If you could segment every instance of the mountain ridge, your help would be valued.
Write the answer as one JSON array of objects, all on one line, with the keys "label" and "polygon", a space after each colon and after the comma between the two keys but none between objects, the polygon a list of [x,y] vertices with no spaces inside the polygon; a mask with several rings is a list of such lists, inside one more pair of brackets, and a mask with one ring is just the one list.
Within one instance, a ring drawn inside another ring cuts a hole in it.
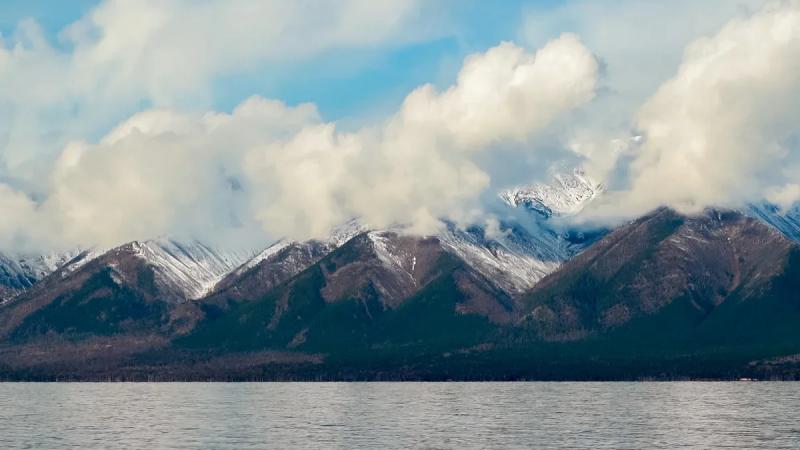
[{"label": "mountain ridge", "polygon": [[302,241],[281,240],[258,252],[225,253],[198,242],[179,242],[167,239],[131,242],[107,251],[83,251],[0,306],[0,376],[22,379],[60,377],[83,379],[121,374],[134,379],[155,374],[164,379],[243,379],[586,379],[757,376],[800,377],[792,355],[800,353],[800,336],[794,331],[800,320],[800,253],[794,232],[797,215],[766,204],[735,210],[712,209],[687,217],[665,207],[616,228],[578,236],[549,224],[551,219],[575,213],[602,193],[602,187],[575,173],[573,181],[563,176],[557,184],[565,197],[547,210],[539,202],[554,195],[523,194],[522,187],[513,191],[518,202],[507,206],[530,212],[488,225],[459,226],[445,221],[440,231],[427,237],[409,234],[401,227],[375,230],[355,219],[334,230],[328,238]]}]

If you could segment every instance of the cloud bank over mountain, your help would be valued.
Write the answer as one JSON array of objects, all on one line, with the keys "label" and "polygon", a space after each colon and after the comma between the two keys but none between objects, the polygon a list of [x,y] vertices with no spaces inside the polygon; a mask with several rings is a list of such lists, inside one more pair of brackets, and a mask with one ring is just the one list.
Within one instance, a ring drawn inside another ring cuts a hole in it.
[{"label": "cloud bank over mountain", "polygon": [[[321,117],[316,105],[252,96],[227,113],[206,107],[216,77],[283,60],[301,60],[337,48],[375,48],[432,34],[430,4],[402,1],[290,2],[131,2],[113,0],[104,2],[60,33],[59,43],[50,42],[34,20],[22,21],[15,34],[0,41],[0,206],[0,250],[102,245],[169,235],[232,243],[283,237],[305,238],[324,235],[333,227],[356,216],[377,227],[404,222],[423,234],[435,229],[441,217],[460,222],[485,221],[487,188],[503,183],[508,173],[528,170],[535,165],[580,164],[608,186],[605,194],[586,211],[585,220],[617,221],[666,205],[691,214],[709,206],[731,206],[766,198],[786,207],[800,198],[799,123],[800,108],[800,1],[786,1],[736,13],[722,28],[689,44],[679,65],[638,105],[604,110],[607,100],[625,89],[612,64],[639,64],[616,55],[607,60],[601,51],[614,45],[597,41],[597,31],[587,27],[550,38],[535,51],[507,41],[467,57],[450,86],[423,85],[409,93],[392,114],[353,130]],[[582,15],[591,15],[584,2],[577,2]],[[524,25],[528,31],[538,23],[531,18]]]},{"label": "cloud bank over mountain", "polygon": [[0,156],[3,170],[19,178],[35,178],[50,169],[38,159],[43,155],[53,157],[67,140],[100,137],[117,122],[147,107],[209,108],[215,79],[266,65],[289,61],[303,61],[325,52],[338,49],[375,48],[428,36],[424,22],[417,16],[423,8],[413,0],[389,0],[385,1],[349,0],[333,2],[306,0],[288,2],[276,0],[260,1],[235,0],[197,2],[185,0],[106,0],[58,33],[54,43],[34,18],[23,19],[11,34],[0,38],[0,134],[3,147]]},{"label": "cloud bank over mountain", "polygon": [[630,161],[626,161],[627,185],[618,191],[609,193],[595,213],[628,216],[643,214],[664,204],[685,213],[696,213],[709,206],[735,207],[749,201],[772,200],[785,207],[800,199],[797,183],[800,179],[799,119],[800,110],[800,5],[797,1],[772,4],[752,15],[732,20],[713,36],[696,40],[688,46],[676,74],[660,86],[634,116],[634,127],[644,137],[641,145],[635,147]]},{"label": "cloud bank over mountain", "polygon": [[596,60],[574,35],[563,35],[533,54],[508,42],[467,58],[455,84],[442,92],[427,84],[409,94],[399,111],[379,126],[348,132],[337,131],[336,124],[323,122],[312,104],[292,106],[254,96],[240,105],[230,114],[212,112],[195,116],[168,109],[143,111],[115,128],[97,143],[73,142],[64,148],[51,174],[50,187],[43,201],[37,203],[6,187],[2,197],[20,220],[6,229],[6,238],[39,241],[52,236],[74,245],[106,244],[161,235],[191,235],[211,239],[248,233],[301,238],[324,235],[330,228],[357,216],[378,227],[407,222],[421,231],[432,231],[440,217],[461,218],[488,184],[488,176],[472,159],[476,153],[490,151],[497,142],[524,142],[565,113],[592,100],[598,73]]}]

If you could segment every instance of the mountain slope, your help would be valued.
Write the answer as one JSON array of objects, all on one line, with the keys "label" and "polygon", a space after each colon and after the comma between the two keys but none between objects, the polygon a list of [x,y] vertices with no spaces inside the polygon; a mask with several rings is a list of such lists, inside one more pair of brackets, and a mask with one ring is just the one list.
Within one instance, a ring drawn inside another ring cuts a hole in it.
[{"label": "mountain slope", "polygon": [[[551,227],[547,220],[554,216],[565,216],[576,213],[601,191],[601,187],[577,169],[571,174],[556,175],[551,184],[539,184],[515,188],[500,195],[511,209],[524,208],[536,212],[535,216],[522,223],[518,220],[507,220],[500,222],[498,230],[490,233],[485,226],[475,225],[464,228],[448,222],[435,236],[448,251],[458,257],[492,283],[494,287],[510,295],[518,295],[528,290],[547,274],[555,270],[564,262],[604,234],[604,230],[597,230],[593,234],[571,233]],[[220,282],[211,296],[217,302],[259,298],[276,286],[302,271],[358,234],[367,231],[369,227],[355,219],[334,230],[327,238],[300,242],[283,240],[271,246],[231,273]],[[390,229],[385,232],[402,233],[402,228]]]},{"label": "mountain slope", "polygon": [[270,247],[253,259],[226,275],[215,287],[214,291],[207,296],[205,302],[222,304],[231,301],[253,300],[261,297],[281,283],[290,279],[335,249],[331,246],[322,241],[311,240],[304,242],[279,242]]},{"label": "mountain slope", "polygon": [[[577,243],[560,233],[538,224],[525,227],[513,222],[500,224],[501,230],[491,235],[483,226],[460,228],[451,223],[446,224],[442,231],[431,237],[437,239],[443,249],[456,256],[486,279],[497,289],[509,295],[518,295],[526,291],[547,274],[557,269],[559,265],[590,243],[588,239]],[[280,241],[232,272],[219,283],[209,298],[216,302],[236,301],[259,298],[276,286],[301,272],[343,244],[346,239],[366,230],[364,226],[352,227],[350,234],[338,232],[326,240],[292,241]],[[399,228],[394,230],[375,230],[367,234],[379,245],[383,236],[403,234],[403,230]],[[413,254],[421,247],[406,249],[408,261],[426,256]]]},{"label": "mountain slope", "polygon": [[[440,236],[452,250],[492,279],[505,291],[518,293],[530,288],[534,283],[592,241],[574,241],[572,236],[553,229],[546,224],[549,217],[574,214],[601,192],[601,186],[576,169],[573,173],[556,175],[550,184],[543,183],[515,188],[500,195],[511,208],[524,208],[536,212],[536,220],[526,224],[507,222],[502,224],[503,234],[489,237],[481,226],[458,229],[450,223]],[[219,290],[237,284],[247,284],[241,276],[265,260],[271,260],[267,265],[247,276],[253,281],[238,289],[242,292],[255,291],[260,282],[264,286],[258,290],[262,294],[278,282],[292,276],[368,227],[354,220],[335,228],[327,238],[306,242],[282,241],[254,256],[248,251],[224,251],[196,241],[185,242],[162,238],[139,242],[141,256],[157,267],[161,278],[170,278],[165,283],[179,286],[187,299],[195,299],[211,293],[219,283]],[[0,302],[13,297],[68,263],[75,269],[104,253],[103,248],[41,255],[0,255]],[[295,251],[282,254],[287,260],[280,264],[275,253],[289,245]],[[230,292],[234,298],[243,295]]]},{"label": "mountain slope", "polygon": [[800,206],[795,206],[783,212],[778,206],[766,202],[749,205],[743,212],[768,224],[780,231],[786,236],[792,240],[800,242]]},{"label": "mountain slope", "polygon": [[[500,323],[509,319],[510,300],[462,261],[445,250],[437,238],[404,236],[390,231],[361,233],[293,278],[257,300],[231,306],[226,310],[207,315],[196,331],[181,341],[191,347],[211,347],[242,350],[264,349],[297,349],[309,351],[333,351],[337,353],[343,349],[365,349],[371,346],[390,347],[427,344],[454,339],[457,331],[471,335],[470,327],[463,327],[463,322],[482,324],[472,331],[491,329],[491,322]],[[445,328],[453,335],[441,335]]]},{"label": "mountain slope", "polygon": [[0,303],[7,300],[32,286],[39,281],[77,256],[81,251],[74,250],[72,251],[42,255],[16,254],[6,254],[0,253]]},{"label": "mountain slope", "polygon": [[[757,220],[732,211],[711,211],[691,218],[663,209],[614,230],[522,294],[510,294],[489,270],[461,257],[464,245],[484,246],[486,242],[458,243],[460,250],[440,236],[409,236],[396,231],[364,231],[329,252],[325,248],[301,261],[299,273],[284,273],[256,297],[255,290],[239,298],[216,296],[237,284],[222,286],[210,296],[187,303],[180,284],[157,276],[160,269],[142,256],[141,244],[129,244],[85,262],[74,261],[0,308],[0,374],[17,378],[65,376],[81,379],[120,374],[140,379],[154,375],[167,379],[607,379],[693,377],[796,376],[790,363],[800,350],[800,249],[781,233]],[[289,243],[276,246],[252,267],[243,266],[243,275],[260,264],[282,264],[310,248]],[[502,255],[504,249],[488,247],[488,255]]]},{"label": "mountain slope", "polygon": [[518,295],[533,287],[541,278],[555,270],[565,261],[578,252],[583,247],[570,241],[564,236],[544,226],[536,225],[525,228],[516,223],[511,222],[501,224],[502,231],[491,236],[484,227],[474,226],[464,229],[448,224],[446,229],[437,235],[444,247],[492,282],[497,288],[511,295]]},{"label": "mountain slope", "polygon": [[[9,302],[0,313],[0,336],[37,336],[49,334],[80,334],[129,332],[134,329],[150,332],[159,332],[168,319],[165,315],[171,306],[202,295],[227,273],[246,259],[248,253],[218,252],[198,242],[183,244],[168,240],[155,240],[143,242],[135,241],[105,252],[86,250]],[[134,325],[143,320],[144,325]]]},{"label": "mountain slope", "polygon": [[[50,335],[84,336],[128,332],[134,329],[145,330],[152,326],[157,330],[166,312],[165,302],[172,299],[173,291],[161,292],[156,284],[154,270],[137,255],[137,248],[133,245],[126,245],[108,252],[73,270],[68,267],[58,270],[6,305],[0,313],[0,336],[17,340],[37,339]],[[144,319],[144,323],[135,325]]]},{"label": "mountain slope", "polygon": [[210,303],[223,304],[230,301],[252,300],[262,297],[279,284],[295,276],[358,234],[363,232],[367,229],[357,221],[351,221],[339,227],[335,228],[327,238],[322,240],[314,239],[303,241],[281,240],[273,244],[235,269],[229,272],[215,287],[206,300]]},{"label": "mountain slope", "polygon": [[[721,378],[768,373],[780,364],[782,377],[800,373],[788,367],[800,351],[800,255],[796,239],[800,216],[764,205],[742,212],[712,210],[690,218],[664,208],[609,232],[575,233],[555,226],[601,193],[602,187],[578,172],[557,178],[555,184],[519,188],[504,196],[509,208],[524,208],[532,214],[499,213],[495,225],[459,227],[449,222],[433,236],[408,236],[401,227],[373,231],[357,221],[348,222],[323,240],[279,241],[258,254],[221,252],[197,242],[180,243],[164,239],[129,243],[110,251],[84,251],[38,282],[6,276],[8,286],[16,282],[16,297],[0,306],[0,372],[26,379],[33,369],[45,380],[54,374],[76,376],[123,373],[136,377],[158,374],[165,379],[185,378],[482,379],[573,379],[687,376]],[[20,273],[18,259],[5,264]]]},{"label": "mountain slope", "polygon": [[29,288],[36,280],[19,265],[18,261],[3,254],[0,254],[0,303],[12,297],[23,290]]},{"label": "mountain slope", "polygon": [[[774,325],[765,322],[754,325],[753,333],[766,332],[769,327],[795,327],[800,320],[800,291],[792,291],[782,285],[800,283],[791,276],[797,269],[798,247],[779,232],[758,221],[734,212],[710,211],[698,217],[683,217],[665,208],[616,230],[569,262],[559,271],[545,278],[525,299],[527,314],[521,323],[544,340],[579,340],[610,333],[625,334],[638,341],[651,340],[675,344],[696,339],[729,311],[740,311],[724,320],[741,321],[748,317],[735,315],[754,307],[760,316],[776,318]],[[776,297],[783,305],[774,311],[793,311],[790,316],[776,317],[765,299]],[[718,330],[720,342],[732,344],[730,330]]]},{"label": "mountain slope", "polygon": [[146,241],[141,243],[137,242],[130,244],[138,256],[156,269],[156,277],[163,285],[165,289],[174,290],[177,297],[182,297],[186,299],[197,299],[211,291],[220,280],[251,257],[252,253],[245,251],[220,251],[198,241],[193,241],[185,243],[164,239]]},{"label": "mountain slope", "polygon": [[[136,248],[139,256],[150,264],[158,268],[159,278],[165,278],[164,282],[178,287],[187,299],[195,299],[206,294],[228,273],[252,257],[252,253],[247,251],[219,250],[198,241],[181,242],[163,238],[128,244]],[[42,255],[19,255],[11,257],[0,253],[0,301],[5,300],[31,287],[39,281],[58,270],[69,266],[72,272],[90,261],[105,254],[107,250],[100,249],[82,250]]]},{"label": "mountain slope", "polygon": [[753,373],[759,365],[751,362],[800,352],[800,252],[797,245],[761,222],[731,211],[712,211],[697,217],[684,217],[665,208],[612,232],[543,280],[525,295],[513,298],[459,256],[440,237],[408,237],[389,232],[371,232],[360,235],[261,298],[206,316],[194,331],[178,341],[180,348],[209,349],[221,353],[268,350],[315,352],[325,354],[325,363],[313,373],[327,373],[334,378],[392,373],[390,377],[479,378],[527,377],[557,379],[675,376],[722,377]]}]

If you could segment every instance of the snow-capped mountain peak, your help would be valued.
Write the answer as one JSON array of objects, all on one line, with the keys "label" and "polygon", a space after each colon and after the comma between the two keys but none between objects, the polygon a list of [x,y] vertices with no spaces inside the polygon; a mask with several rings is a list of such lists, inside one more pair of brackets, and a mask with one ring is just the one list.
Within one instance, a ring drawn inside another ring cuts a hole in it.
[{"label": "snow-capped mountain peak", "polygon": [[501,193],[500,197],[508,204],[513,207],[523,206],[538,213],[544,218],[549,218],[553,216],[566,216],[576,214],[582,210],[586,205],[603,192],[602,184],[594,180],[580,169],[576,169],[569,173],[561,173],[554,176],[552,182],[548,184],[542,183],[535,183],[530,185],[518,186]]}]

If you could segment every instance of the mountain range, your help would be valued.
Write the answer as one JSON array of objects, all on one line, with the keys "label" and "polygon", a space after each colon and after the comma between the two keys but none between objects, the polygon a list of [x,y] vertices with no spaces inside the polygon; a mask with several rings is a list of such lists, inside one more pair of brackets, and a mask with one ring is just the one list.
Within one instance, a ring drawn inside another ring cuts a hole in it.
[{"label": "mountain range", "polygon": [[443,223],[439,232],[426,236],[410,235],[404,228],[375,229],[354,219],[333,231],[327,238],[302,241],[283,240],[255,251],[230,251],[195,241],[184,242],[165,238],[129,243],[109,250],[89,249],[48,256],[0,255],[0,379],[584,379],[796,377],[800,374],[800,209],[785,212],[766,202],[739,210],[712,209],[691,217],[663,208],[613,229],[566,229],[553,219],[574,215],[602,193],[602,186],[578,170],[554,177],[552,183],[517,187],[499,196],[512,213],[496,227]]}]

